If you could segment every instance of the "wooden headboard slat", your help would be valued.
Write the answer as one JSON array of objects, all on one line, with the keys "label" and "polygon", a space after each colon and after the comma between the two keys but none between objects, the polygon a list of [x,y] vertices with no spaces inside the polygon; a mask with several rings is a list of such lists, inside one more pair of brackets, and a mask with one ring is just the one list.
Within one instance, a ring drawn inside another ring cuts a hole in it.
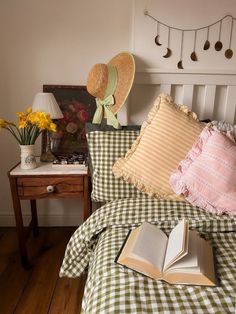
[{"label": "wooden headboard slat", "polygon": [[208,118],[213,117],[214,111],[215,98],[216,90],[216,85],[206,85],[205,87],[204,104],[204,117]]},{"label": "wooden headboard slat", "polygon": [[230,123],[234,123],[235,119],[236,100],[236,86],[228,86],[227,89],[226,100],[226,104],[225,109],[226,107],[225,114],[225,120],[229,122]]},{"label": "wooden headboard slat", "polygon": [[183,85],[183,97],[182,102],[183,104],[187,104],[190,110],[192,109],[193,101],[194,89],[194,85]]}]

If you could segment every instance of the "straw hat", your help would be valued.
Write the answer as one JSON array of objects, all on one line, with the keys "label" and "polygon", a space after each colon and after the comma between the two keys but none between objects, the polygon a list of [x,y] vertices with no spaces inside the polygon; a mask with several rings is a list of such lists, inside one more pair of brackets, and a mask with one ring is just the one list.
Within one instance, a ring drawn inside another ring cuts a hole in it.
[{"label": "straw hat", "polygon": [[113,94],[114,98],[114,104],[110,106],[110,110],[115,114],[118,112],[124,103],[129,93],[133,83],[135,71],[135,63],[132,54],[126,52],[122,52],[115,56],[106,64],[99,63],[94,65],[90,71],[88,76],[87,83],[87,89],[90,94],[98,98],[103,100],[105,98],[107,90],[109,77],[109,66],[113,66],[116,70],[117,74],[117,79],[114,86],[114,90]]}]

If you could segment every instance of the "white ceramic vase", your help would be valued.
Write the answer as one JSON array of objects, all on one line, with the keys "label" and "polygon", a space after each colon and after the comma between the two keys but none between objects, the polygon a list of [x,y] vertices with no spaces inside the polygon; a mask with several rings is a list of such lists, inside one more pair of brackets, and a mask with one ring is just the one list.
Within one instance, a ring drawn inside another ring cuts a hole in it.
[{"label": "white ceramic vase", "polygon": [[33,169],[37,167],[36,158],[34,154],[34,151],[35,145],[20,145],[21,153],[21,169]]}]

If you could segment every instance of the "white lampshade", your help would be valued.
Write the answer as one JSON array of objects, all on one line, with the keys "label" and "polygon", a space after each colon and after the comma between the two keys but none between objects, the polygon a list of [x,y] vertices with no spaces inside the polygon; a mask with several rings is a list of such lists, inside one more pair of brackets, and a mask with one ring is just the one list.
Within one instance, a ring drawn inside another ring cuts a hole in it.
[{"label": "white lampshade", "polygon": [[33,102],[32,109],[34,111],[43,111],[50,114],[51,119],[59,119],[63,118],[63,115],[55,98],[53,94],[51,93],[37,93],[35,97]]}]

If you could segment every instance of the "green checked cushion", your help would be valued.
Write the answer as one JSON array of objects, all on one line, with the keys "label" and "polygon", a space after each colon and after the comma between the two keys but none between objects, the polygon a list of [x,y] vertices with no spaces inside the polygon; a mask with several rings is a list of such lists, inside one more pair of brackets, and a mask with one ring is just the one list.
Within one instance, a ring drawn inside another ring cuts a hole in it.
[{"label": "green checked cushion", "polygon": [[112,169],[113,165],[116,160],[125,154],[139,134],[139,130],[126,130],[106,131],[94,131],[87,133],[87,138],[92,166],[92,185],[93,185],[91,197],[93,201],[102,202],[106,202],[118,199],[140,197],[144,195],[143,193],[138,191],[137,189],[121,179],[113,177]]}]

